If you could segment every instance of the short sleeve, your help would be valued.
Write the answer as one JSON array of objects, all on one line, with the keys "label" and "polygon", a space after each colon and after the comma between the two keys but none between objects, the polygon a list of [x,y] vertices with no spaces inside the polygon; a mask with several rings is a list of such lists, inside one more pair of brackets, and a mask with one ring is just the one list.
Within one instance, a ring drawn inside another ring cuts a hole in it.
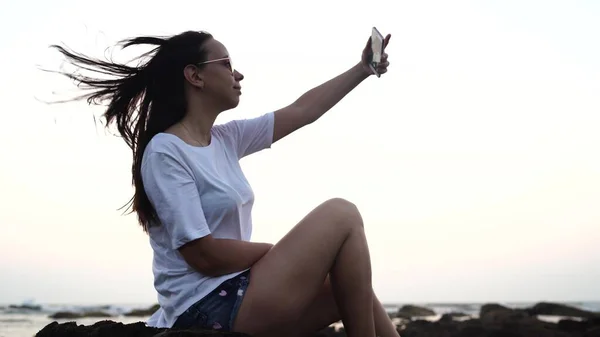
[{"label": "short sleeve", "polygon": [[228,131],[233,133],[234,144],[237,148],[238,158],[242,158],[246,156],[262,150],[271,147],[273,138],[274,120],[274,114],[270,112],[254,118],[234,120],[228,123],[227,127]]},{"label": "short sleeve", "polygon": [[170,237],[170,244],[172,249],[177,249],[186,243],[210,234],[210,230],[205,218],[196,182],[189,171],[175,157],[162,153],[148,153],[144,158],[141,171],[145,191],[156,212],[161,224],[166,230]]}]

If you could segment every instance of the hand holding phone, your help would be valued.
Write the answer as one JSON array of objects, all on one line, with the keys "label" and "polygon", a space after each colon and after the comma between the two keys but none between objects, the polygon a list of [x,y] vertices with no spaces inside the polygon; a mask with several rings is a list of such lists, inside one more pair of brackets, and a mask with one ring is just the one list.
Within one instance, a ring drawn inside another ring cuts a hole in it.
[{"label": "hand holding phone", "polygon": [[373,26],[371,36],[368,40],[362,54],[361,63],[362,67],[368,75],[374,74],[378,77],[387,72],[387,68],[389,65],[388,56],[385,52],[385,49],[389,43],[391,37],[390,33],[384,38],[382,34]]},{"label": "hand holding phone", "polygon": [[382,58],[384,51],[384,38],[382,34],[378,30],[376,27],[373,27],[371,37],[371,59],[369,65],[373,73],[379,78],[381,74],[377,70]]}]

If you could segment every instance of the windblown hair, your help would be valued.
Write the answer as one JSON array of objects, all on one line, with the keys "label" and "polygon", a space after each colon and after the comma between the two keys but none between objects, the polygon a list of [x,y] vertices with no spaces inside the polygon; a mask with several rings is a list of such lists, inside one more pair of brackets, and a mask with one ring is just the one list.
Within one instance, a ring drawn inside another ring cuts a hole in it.
[{"label": "windblown hair", "polygon": [[124,48],[136,45],[151,45],[156,47],[138,58],[146,57],[150,59],[138,66],[132,66],[91,58],[56,45],[50,46],[61,52],[69,62],[82,70],[86,70],[101,75],[110,75],[110,79],[95,78],[83,75],[79,72],[60,72],[76,82],[78,87],[90,92],[75,99],[87,99],[88,104],[100,105],[108,101],[107,110],[102,114],[106,121],[106,128],[115,123],[118,131],[132,151],[133,160],[132,167],[132,182],[134,186],[134,196],[127,204],[132,211],[137,213],[139,223],[146,232],[150,226],[159,223],[157,215],[145,192],[141,175],[141,164],[145,148],[153,137],[181,120],[186,112],[187,104],[185,93],[185,79],[182,71],[188,64],[197,64],[206,60],[207,52],[202,45],[213,36],[203,32],[188,31],[171,37],[153,37],[145,36],[124,40],[119,43]]}]

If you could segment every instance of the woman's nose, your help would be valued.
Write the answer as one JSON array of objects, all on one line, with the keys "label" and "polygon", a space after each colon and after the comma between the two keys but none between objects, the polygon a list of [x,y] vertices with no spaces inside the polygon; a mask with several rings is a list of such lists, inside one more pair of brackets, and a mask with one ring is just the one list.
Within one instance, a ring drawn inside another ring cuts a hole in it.
[{"label": "woman's nose", "polygon": [[234,78],[238,81],[240,81],[244,79],[243,73],[242,75],[239,71],[235,70],[234,71]]}]

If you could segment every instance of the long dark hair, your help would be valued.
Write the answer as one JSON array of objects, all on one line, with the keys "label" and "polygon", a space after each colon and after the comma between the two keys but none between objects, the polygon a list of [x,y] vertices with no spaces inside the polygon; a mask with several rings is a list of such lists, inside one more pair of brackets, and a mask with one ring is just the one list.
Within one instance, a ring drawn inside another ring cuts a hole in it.
[{"label": "long dark hair", "polygon": [[91,58],[56,45],[50,46],[61,52],[69,62],[80,69],[103,75],[110,75],[111,79],[102,79],[83,75],[79,71],[71,73],[59,72],[75,81],[79,87],[89,92],[74,99],[87,99],[88,104],[100,105],[108,101],[108,106],[103,116],[106,120],[106,128],[112,123],[116,124],[119,133],[131,149],[133,157],[132,170],[132,181],[135,190],[134,195],[127,204],[132,211],[137,213],[139,223],[146,232],[150,226],[158,223],[158,217],[145,192],[141,175],[142,156],[147,145],[153,137],[181,120],[185,115],[187,104],[184,88],[185,82],[183,70],[187,65],[200,63],[206,60],[207,52],[203,47],[204,43],[212,37],[209,33],[189,31],[170,37],[158,37],[142,36],[121,41],[122,48],[137,45],[150,45],[155,46],[152,50],[142,55],[137,59],[149,58],[137,66],[132,66]]}]

